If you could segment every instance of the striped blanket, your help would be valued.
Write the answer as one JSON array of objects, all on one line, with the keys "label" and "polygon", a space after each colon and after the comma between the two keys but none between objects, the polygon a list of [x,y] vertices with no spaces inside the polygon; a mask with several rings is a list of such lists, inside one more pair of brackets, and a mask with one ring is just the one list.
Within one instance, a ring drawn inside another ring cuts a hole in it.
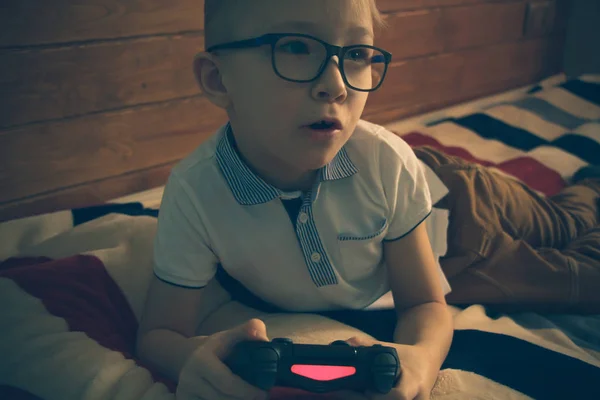
[{"label": "striped blanket", "polygon": [[[156,211],[135,203],[80,209],[71,216],[71,228],[65,223],[62,232],[39,236],[36,226],[43,226],[43,216],[30,221],[17,247],[18,253],[2,248],[4,254],[11,253],[11,257],[0,263],[0,336],[0,398],[14,400],[66,400],[73,399],[174,400],[175,383],[163,377],[135,356],[136,334],[152,272],[152,243],[156,228]],[[485,399],[600,398],[600,316],[555,315],[546,316],[530,313],[511,315],[494,315],[478,304],[465,309],[450,307],[454,317],[455,333],[453,343],[432,395],[432,400]],[[269,337],[288,337],[299,343],[326,343],[363,334],[349,326],[312,314],[273,314],[268,316]],[[271,400],[335,399],[329,395],[320,396],[277,387],[271,394]],[[216,314],[227,320],[240,313],[240,306],[223,307]],[[220,302],[222,291],[207,287],[207,301]],[[9,222],[15,235],[25,225]],[[10,227],[0,223],[0,234],[4,235]],[[260,317],[249,310],[241,314]],[[68,211],[61,214],[67,222]],[[219,320],[216,326],[228,326]]]},{"label": "striped blanket", "polygon": [[459,116],[445,117],[428,123],[417,131],[405,132],[396,132],[412,146],[429,145],[448,153],[498,170],[523,181],[532,188],[546,195],[553,195],[562,189],[577,170],[589,164],[600,165],[600,76],[584,76],[577,79],[571,79],[550,87],[535,86],[526,96],[513,101],[491,104],[480,110]]},{"label": "striped blanket", "polygon": [[[134,357],[134,340],[148,284],[152,274],[151,249],[162,189],[135,196],[137,204],[124,199],[105,205],[77,210],[69,210],[0,224],[0,319],[0,399],[174,399],[174,383],[162,378]],[[547,195],[557,193],[578,169],[589,164],[600,164],[600,77],[583,77],[553,85],[541,85],[518,99],[490,104],[473,112],[446,115],[410,131],[394,130],[412,146],[431,145],[447,152],[488,166],[523,181],[531,187]],[[458,399],[600,398],[600,316],[544,316],[530,313],[515,315],[489,315],[483,307],[475,305],[466,309],[453,309],[457,333],[449,356],[453,366],[442,371],[432,397],[438,400]],[[303,343],[325,343],[355,334],[347,326],[309,316],[302,319],[282,315],[269,336],[286,336]],[[295,394],[284,390],[273,394],[272,399],[308,399],[314,396]]]}]

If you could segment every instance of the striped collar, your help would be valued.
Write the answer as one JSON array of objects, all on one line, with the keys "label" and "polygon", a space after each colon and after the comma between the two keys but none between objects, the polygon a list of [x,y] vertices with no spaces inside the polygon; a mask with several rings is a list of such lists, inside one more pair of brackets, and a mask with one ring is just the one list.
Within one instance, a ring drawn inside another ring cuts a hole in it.
[{"label": "striped collar", "polygon": [[[234,196],[240,205],[256,205],[266,203],[281,196],[285,193],[280,190],[267,183],[253,172],[240,157],[235,147],[231,127],[228,123],[225,128],[225,132],[222,136],[217,146],[216,153],[216,158],[220,168]],[[349,158],[345,148],[343,147],[330,163],[321,168],[320,173],[320,181],[330,181],[350,177],[359,171]]]}]

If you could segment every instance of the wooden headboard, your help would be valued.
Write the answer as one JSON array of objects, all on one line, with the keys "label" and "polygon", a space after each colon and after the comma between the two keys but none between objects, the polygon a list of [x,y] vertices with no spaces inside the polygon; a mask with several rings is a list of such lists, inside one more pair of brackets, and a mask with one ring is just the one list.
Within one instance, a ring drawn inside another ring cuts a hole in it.
[{"label": "wooden headboard", "polygon": [[[191,64],[194,54],[203,48],[203,0],[98,0],[90,3],[72,0],[3,0],[0,12],[0,221],[60,209],[85,206],[164,184],[171,167],[201,142],[226,120],[225,114],[202,97],[192,74]],[[391,28],[376,41],[392,52],[394,60],[384,87],[371,96],[363,118],[383,123],[524,85],[560,72],[569,0],[378,0]]]}]

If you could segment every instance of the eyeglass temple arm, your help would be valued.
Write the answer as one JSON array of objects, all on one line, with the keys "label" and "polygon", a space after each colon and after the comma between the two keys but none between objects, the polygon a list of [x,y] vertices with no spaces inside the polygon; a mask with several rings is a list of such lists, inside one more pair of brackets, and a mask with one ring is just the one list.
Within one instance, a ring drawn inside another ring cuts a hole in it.
[{"label": "eyeglass temple arm", "polygon": [[244,48],[257,47],[261,46],[265,44],[269,44],[269,41],[262,37],[256,38],[249,39],[228,43],[213,46],[205,50],[209,52],[217,50],[228,49],[235,49]]}]

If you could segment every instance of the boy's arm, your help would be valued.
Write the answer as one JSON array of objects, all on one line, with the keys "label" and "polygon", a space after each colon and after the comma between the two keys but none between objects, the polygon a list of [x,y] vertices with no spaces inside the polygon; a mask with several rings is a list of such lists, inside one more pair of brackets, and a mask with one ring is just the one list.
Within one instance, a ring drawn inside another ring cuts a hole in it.
[{"label": "boy's arm", "polygon": [[190,355],[202,343],[202,338],[188,339],[193,337],[202,316],[201,311],[206,308],[205,289],[201,287],[210,281],[216,269],[217,259],[208,245],[209,234],[204,227],[203,221],[197,205],[197,198],[187,181],[173,172],[167,181],[161,203],[153,249],[153,274],[146,298],[145,308],[140,323],[136,351],[141,359],[171,379],[177,380],[182,367]]},{"label": "boy's arm", "polygon": [[136,353],[141,360],[152,366],[161,374],[177,381],[183,366],[189,357],[200,344],[204,341],[205,337],[193,337],[199,321],[203,289],[188,289],[165,283],[153,276],[149,289],[143,315],[140,323],[136,345]]},{"label": "boy's arm", "polygon": [[177,382],[177,399],[221,398],[247,400],[267,399],[267,393],[233,374],[222,362],[234,344],[244,340],[268,340],[264,323],[255,319],[237,327],[205,337],[193,337],[199,321],[199,308],[204,302],[202,298],[207,293],[205,289],[186,289],[165,283],[154,277],[148,296],[146,307],[140,326],[136,350],[140,359],[155,368],[160,374]]},{"label": "boy's arm", "polygon": [[452,316],[446,305],[438,270],[428,237],[425,222],[421,222],[412,232],[398,240],[384,242],[384,255],[388,271],[390,285],[393,295],[398,317],[394,338],[396,343],[416,346],[422,349],[429,357],[431,372],[437,373],[447,354],[452,340],[453,330]]}]

